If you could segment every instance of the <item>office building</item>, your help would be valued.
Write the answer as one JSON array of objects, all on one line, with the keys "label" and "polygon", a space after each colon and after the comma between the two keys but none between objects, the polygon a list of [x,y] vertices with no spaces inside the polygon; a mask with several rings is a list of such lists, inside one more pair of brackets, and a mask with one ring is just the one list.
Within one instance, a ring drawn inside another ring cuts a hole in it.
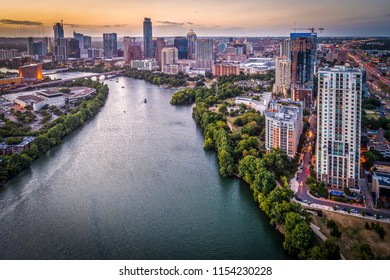
[{"label": "office building", "polygon": [[69,50],[68,41],[67,39],[59,38],[55,41],[54,52],[56,61],[60,61],[68,58],[68,54]]},{"label": "office building", "polygon": [[155,48],[156,59],[160,68],[161,69],[162,69],[161,58],[161,53],[162,49],[166,46],[166,43],[164,38],[158,37],[160,38],[156,38],[156,50]]},{"label": "office building", "polygon": [[283,39],[280,44],[280,56],[287,56],[285,57],[290,58],[291,52],[290,43],[290,39]]},{"label": "office building", "polygon": [[270,102],[268,108],[265,113],[266,121],[266,148],[267,152],[270,152],[272,148],[281,149],[290,157],[294,157],[296,155],[300,137],[303,127],[303,114],[302,103],[289,100],[275,100]]},{"label": "office building", "polygon": [[286,98],[290,87],[291,78],[290,80],[291,73],[291,61],[285,56],[280,57],[276,58],[275,63],[275,83],[273,88],[273,92],[277,94],[282,94]]},{"label": "office building", "polygon": [[313,83],[314,71],[315,58],[316,46],[316,33],[290,33],[291,47],[291,79],[292,87],[299,87],[307,83]]},{"label": "office building", "polygon": [[88,51],[88,58],[99,58],[103,57],[104,53],[104,50],[99,48],[89,48]]},{"label": "office building", "polygon": [[43,80],[42,69],[42,64],[41,64],[37,63],[39,64],[34,64],[23,66],[18,67],[19,77],[23,78],[23,80],[27,79],[28,80]]},{"label": "office building", "polygon": [[67,57],[70,58],[79,58],[81,57],[80,44],[78,40],[73,38],[69,38],[71,39],[67,39],[68,47],[68,52]]},{"label": "office building", "polygon": [[150,18],[144,18],[143,26],[144,46],[144,58],[154,58],[154,48],[152,32],[152,23]]},{"label": "office building", "polygon": [[358,184],[360,172],[360,163],[361,113],[361,104],[363,88],[364,72],[357,68],[350,68],[343,66],[338,66],[330,68],[320,68],[318,72],[317,131],[316,158],[316,165],[317,179],[324,182],[328,188],[341,189],[345,187],[358,188]]},{"label": "office building", "polygon": [[29,36],[27,46],[27,51],[28,55],[37,56],[45,56],[47,52],[47,47],[44,41],[34,42],[33,38]]},{"label": "office building", "polygon": [[135,42],[135,38],[129,36],[125,36],[123,39],[123,51],[124,55],[123,56],[126,63],[129,64],[130,62],[128,58],[128,54],[129,48],[130,43]]},{"label": "office building", "polygon": [[224,76],[235,75],[239,75],[240,73],[240,65],[238,64],[214,64],[212,68],[212,72],[214,77]]},{"label": "office building", "polygon": [[117,57],[118,52],[117,45],[117,34],[115,33],[104,33],[103,36],[103,43],[104,55],[106,58],[110,58]]},{"label": "office building", "polygon": [[56,41],[58,39],[63,39],[64,37],[63,21],[60,22],[62,23],[57,23],[53,26],[54,34],[54,40]]},{"label": "office building", "polygon": [[18,56],[18,50],[16,49],[0,49],[0,60],[8,60]]},{"label": "office building", "polygon": [[196,46],[197,36],[193,30],[192,29],[188,32],[187,36],[188,42],[188,58],[193,60],[196,59]]},{"label": "office building", "polygon": [[178,50],[178,58],[181,59],[187,59],[188,57],[188,39],[185,37],[175,37],[174,40],[174,45]]},{"label": "office building", "polygon": [[198,39],[196,43],[196,56],[197,68],[202,68],[211,69],[214,61],[213,44],[213,40],[211,39]]},{"label": "office building", "polygon": [[155,59],[147,59],[145,60],[131,60],[131,64],[130,62],[132,68],[136,68],[139,70],[145,70],[154,71],[159,69],[160,67],[158,63]]},{"label": "office building", "polygon": [[176,47],[164,47],[161,52],[161,60],[162,65],[167,65],[176,64],[176,63],[178,59],[178,51]]}]

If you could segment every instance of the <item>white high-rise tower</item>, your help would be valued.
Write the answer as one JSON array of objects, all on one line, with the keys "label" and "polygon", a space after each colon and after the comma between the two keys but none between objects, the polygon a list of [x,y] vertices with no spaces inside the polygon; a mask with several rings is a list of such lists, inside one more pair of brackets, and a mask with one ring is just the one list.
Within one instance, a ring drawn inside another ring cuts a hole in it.
[{"label": "white high-rise tower", "polygon": [[359,68],[350,68],[343,66],[338,66],[330,68],[320,68],[318,72],[317,136],[316,153],[316,163],[317,179],[326,183],[329,188],[338,189],[342,189],[346,186],[352,188],[358,187],[360,171],[360,148],[361,126],[361,108],[362,92],[364,80],[364,73]]}]

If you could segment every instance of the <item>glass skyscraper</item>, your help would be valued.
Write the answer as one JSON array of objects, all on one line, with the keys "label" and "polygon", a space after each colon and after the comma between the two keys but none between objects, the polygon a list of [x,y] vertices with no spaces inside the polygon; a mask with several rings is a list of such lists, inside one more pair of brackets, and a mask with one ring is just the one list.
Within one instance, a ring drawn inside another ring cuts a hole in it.
[{"label": "glass skyscraper", "polygon": [[54,38],[55,40],[59,39],[63,39],[64,38],[64,34],[63,23],[61,20],[61,23],[57,23],[53,26],[54,34]]},{"label": "glass skyscraper", "polygon": [[187,59],[188,57],[188,39],[185,37],[175,37],[174,41],[174,45],[178,50],[178,58],[181,59]]},{"label": "glass skyscraper", "polygon": [[152,23],[150,18],[144,18],[143,26],[144,44],[144,58],[153,58],[154,56],[154,50],[153,52],[154,46],[152,36]]},{"label": "glass skyscraper", "polygon": [[117,57],[118,52],[117,47],[117,34],[115,33],[104,33],[103,36],[103,42],[104,56],[107,57]]}]

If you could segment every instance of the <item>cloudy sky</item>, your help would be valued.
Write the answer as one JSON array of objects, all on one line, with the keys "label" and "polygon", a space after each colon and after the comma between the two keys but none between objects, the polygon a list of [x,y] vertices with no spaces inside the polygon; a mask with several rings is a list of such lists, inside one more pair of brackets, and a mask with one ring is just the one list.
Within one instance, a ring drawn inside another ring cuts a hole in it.
[{"label": "cloudy sky", "polygon": [[153,36],[162,36],[185,35],[191,28],[200,36],[288,36],[294,26],[299,27],[321,27],[325,29],[322,34],[328,36],[334,35],[339,36],[390,36],[390,0],[284,0],[145,0],[41,0],[37,1],[29,0],[13,0],[1,2],[0,17],[0,37],[9,36],[53,36],[52,26],[56,22],[63,20],[65,25],[65,36],[71,36],[73,30],[89,35],[98,36],[106,32],[115,32],[119,35],[141,36],[143,17],[151,17],[153,25]]}]

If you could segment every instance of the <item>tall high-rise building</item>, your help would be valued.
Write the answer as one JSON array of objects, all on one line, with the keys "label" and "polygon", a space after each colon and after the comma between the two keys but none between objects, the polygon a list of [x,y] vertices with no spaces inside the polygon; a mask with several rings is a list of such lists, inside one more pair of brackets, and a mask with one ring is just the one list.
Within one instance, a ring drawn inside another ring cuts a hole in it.
[{"label": "tall high-rise building", "polygon": [[83,36],[84,42],[84,49],[86,49],[86,50],[92,47],[91,36],[87,36],[85,35]]},{"label": "tall high-rise building", "polygon": [[196,46],[197,36],[193,30],[192,29],[188,32],[187,36],[188,42],[188,58],[193,60],[196,59]]},{"label": "tall high-rise building", "polygon": [[213,40],[211,39],[205,39],[201,38],[203,39],[198,39],[196,43],[196,66],[199,68],[206,68],[211,69],[214,61],[213,44]]},{"label": "tall high-rise building", "polygon": [[130,43],[135,41],[135,38],[128,36],[124,36],[123,40],[123,44],[124,60],[129,64],[130,62],[128,60],[128,55],[129,45]]},{"label": "tall high-rise building", "polygon": [[117,57],[118,52],[117,43],[117,34],[115,33],[104,33],[103,36],[103,42],[104,56],[110,58]]},{"label": "tall high-rise building", "polygon": [[316,33],[290,33],[291,47],[291,79],[292,87],[299,87],[307,83],[313,83],[314,73],[315,56],[316,48]]},{"label": "tall high-rise building", "polygon": [[317,131],[316,158],[316,165],[317,179],[324,182],[328,188],[341,189],[345,187],[354,188],[358,186],[360,171],[360,149],[361,127],[361,107],[364,76],[364,72],[357,68],[350,68],[343,66],[337,66],[330,68],[320,68],[318,72]]},{"label": "tall high-rise building", "polygon": [[142,58],[142,54],[141,43],[137,42],[133,42],[129,44],[127,53],[127,62],[130,63],[135,60],[141,60]]},{"label": "tall high-rise building", "polygon": [[189,42],[187,38],[185,37],[175,37],[174,40],[174,45],[178,50],[178,55],[179,59],[188,59],[188,42]]},{"label": "tall high-rise building", "polygon": [[302,103],[285,99],[287,100],[275,100],[269,103],[269,106],[265,113],[266,121],[266,130],[265,128],[266,140],[265,146],[268,153],[272,148],[283,149],[289,157],[294,157],[296,154],[300,136],[303,129],[303,118]]},{"label": "tall high-rise building", "polygon": [[73,35],[74,39],[78,40],[79,42],[79,48],[83,50],[84,48],[84,35],[80,33],[76,33],[74,30]]},{"label": "tall high-rise building", "polygon": [[150,18],[144,18],[143,26],[144,46],[144,58],[153,58],[154,56],[153,54],[154,52],[153,48],[154,49],[152,33],[152,23]]},{"label": "tall high-rise building", "polygon": [[162,69],[162,65],[161,54],[162,49],[166,46],[166,43],[164,38],[158,37],[160,38],[156,38],[156,48],[155,52],[156,56],[156,59],[160,68],[161,69]]},{"label": "tall high-rise building", "polygon": [[161,60],[162,66],[167,65],[176,64],[176,63],[178,59],[178,51],[176,47],[164,47],[161,52]]},{"label": "tall high-rise building", "polygon": [[287,91],[288,91],[290,87],[291,77],[291,61],[285,56],[280,56],[282,57],[277,57],[275,61],[275,83],[273,88],[273,92],[277,94],[281,93],[282,94],[286,97],[287,97]]},{"label": "tall high-rise building", "polygon": [[68,40],[63,38],[58,38],[55,42],[54,50],[55,58],[56,61],[67,59],[69,57],[68,55],[69,51]]},{"label": "tall high-rise building", "polygon": [[80,58],[81,56],[80,45],[78,40],[73,38],[69,38],[68,40],[67,38],[68,44],[68,58]]},{"label": "tall high-rise building", "polygon": [[57,23],[53,26],[54,34],[54,40],[56,41],[58,39],[63,39],[64,37],[63,21],[60,22],[62,23]]},{"label": "tall high-rise building", "polygon": [[290,39],[282,39],[280,46],[280,56],[285,56],[289,58],[290,58],[291,52],[290,43]]}]

